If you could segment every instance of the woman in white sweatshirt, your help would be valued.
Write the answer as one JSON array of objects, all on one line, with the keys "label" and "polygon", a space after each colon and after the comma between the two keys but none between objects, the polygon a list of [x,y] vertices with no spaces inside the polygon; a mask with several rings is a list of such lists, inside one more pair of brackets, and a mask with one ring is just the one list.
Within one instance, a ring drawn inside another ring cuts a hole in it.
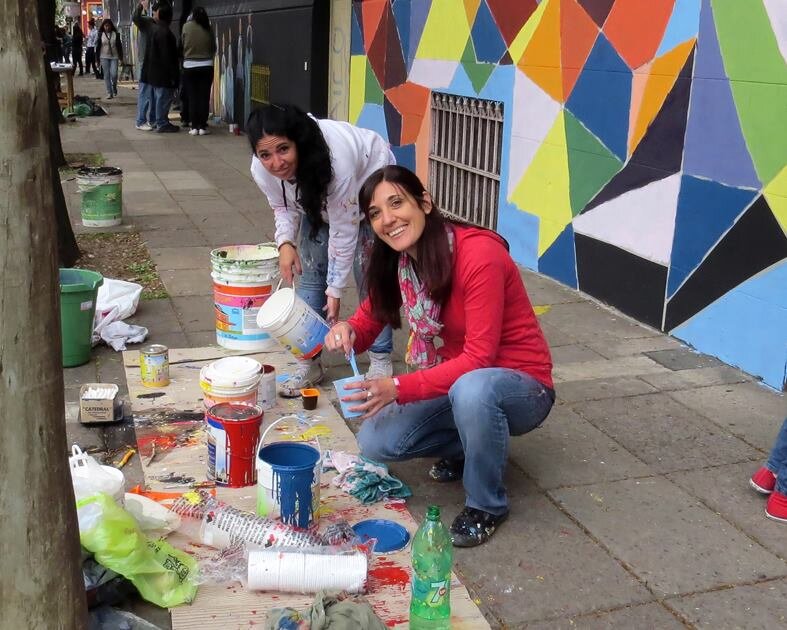
[{"label": "woman in white sweatshirt", "polygon": [[[254,154],[251,165],[252,177],[266,197],[274,213],[281,276],[287,282],[292,283],[295,275],[301,275],[295,292],[319,313],[324,311],[330,324],[338,319],[342,292],[348,285],[353,274],[360,294],[365,296],[363,272],[373,238],[370,227],[358,209],[358,192],[365,178],[379,168],[396,162],[386,141],[375,132],[338,121],[316,119],[293,105],[271,104],[252,111],[245,128]],[[324,374],[320,356],[299,362],[297,368],[281,386],[281,394],[286,397],[298,396],[300,388],[320,383]],[[392,332],[387,326],[369,349],[370,365],[368,376],[376,378],[391,375]]]}]

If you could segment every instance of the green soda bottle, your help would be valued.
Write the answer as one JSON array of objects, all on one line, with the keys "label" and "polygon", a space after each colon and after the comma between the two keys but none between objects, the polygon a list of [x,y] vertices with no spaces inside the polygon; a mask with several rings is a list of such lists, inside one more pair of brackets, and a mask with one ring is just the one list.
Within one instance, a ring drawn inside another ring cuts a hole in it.
[{"label": "green soda bottle", "polygon": [[412,547],[412,570],[410,616],[410,629],[450,629],[450,590],[453,555],[452,541],[448,530],[440,519],[440,507],[429,505],[425,519],[414,536]]}]

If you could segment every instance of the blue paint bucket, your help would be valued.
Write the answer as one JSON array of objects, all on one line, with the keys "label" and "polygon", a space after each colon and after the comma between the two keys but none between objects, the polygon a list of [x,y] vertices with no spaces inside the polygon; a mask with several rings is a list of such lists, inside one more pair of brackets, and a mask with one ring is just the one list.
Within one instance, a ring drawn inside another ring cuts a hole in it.
[{"label": "blue paint bucket", "polygon": [[[321,454],[318,441],[317,448],[301,442],[274,442],[260,448],[257,457],[257,476],[258,482],[257,515],[273,518],[279,517],[283,522],[305,530],[317,522],[320,494]],[[269,425],[261,437],[261,445],[271,429],[282,421],[296,416],[283,416]]]}]

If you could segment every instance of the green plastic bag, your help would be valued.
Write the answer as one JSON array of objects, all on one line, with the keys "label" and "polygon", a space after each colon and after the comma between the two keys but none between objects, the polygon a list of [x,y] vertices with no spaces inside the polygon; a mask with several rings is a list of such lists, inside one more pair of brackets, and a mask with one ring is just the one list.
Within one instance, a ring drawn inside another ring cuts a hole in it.
[{"label": "green plastic bag", "polygon": [[143,534],[133,517],[115,503],[111,496],[100,492],[77,502],[81,545],[92,553],[100,564],[124,576],[134,584],[144,599],[164,608],[170,608],[193,601],[197,590],[195,580],[197,564],[194,558],[163,540],[152,540]]}]

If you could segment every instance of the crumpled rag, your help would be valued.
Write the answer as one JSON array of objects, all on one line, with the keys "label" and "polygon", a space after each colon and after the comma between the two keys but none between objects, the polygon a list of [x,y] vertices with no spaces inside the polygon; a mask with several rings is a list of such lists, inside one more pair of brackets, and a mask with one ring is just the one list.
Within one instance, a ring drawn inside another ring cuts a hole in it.
[{"label": "crumpled rag", "polygon": [[335,468],[339,473],[332,481],[333,485],[352,495],[366,505],[371,504],[386,498],[404,498],[412,496],[412,490],[399,479],[389,473],[386,465],[368,459],[360,455],[356,455],[341,451],[329,451],[325,451],[323,467],[327,469]]},{"label": "crumpled rag", "polygon": [[265,630],[387,630],[385,625],[366,601],[352,598],[345,593],[329,594],[324,591],[318,592],[312,605],[302,612],[296,610],[292,608],[282,608],[272,609],[266,617]]}]

